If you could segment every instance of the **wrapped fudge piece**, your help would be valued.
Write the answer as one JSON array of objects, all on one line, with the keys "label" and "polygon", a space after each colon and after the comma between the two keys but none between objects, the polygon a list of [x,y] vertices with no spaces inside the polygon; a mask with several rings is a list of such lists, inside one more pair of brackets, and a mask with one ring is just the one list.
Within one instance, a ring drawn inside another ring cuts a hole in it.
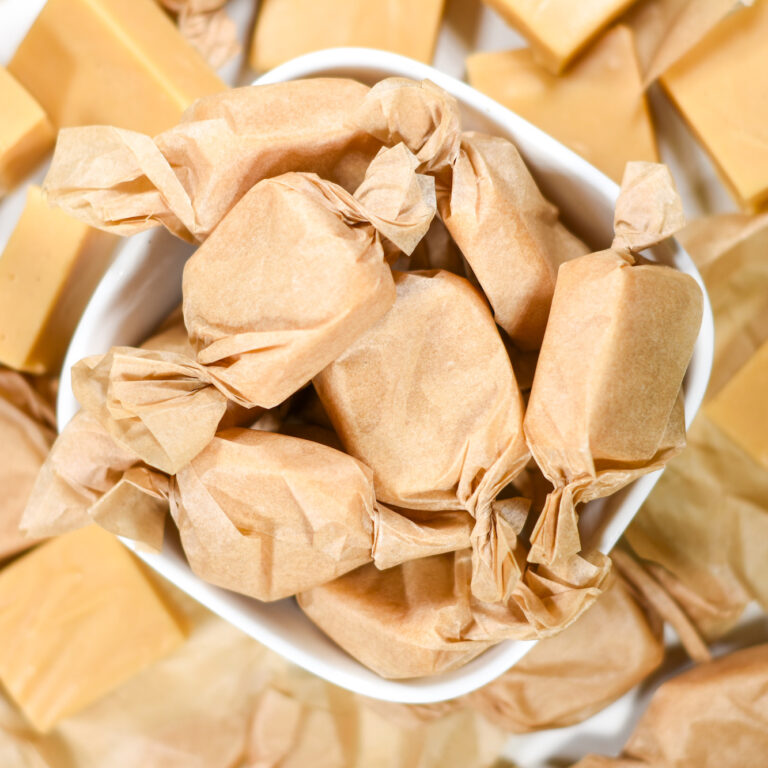
[{"label": "wrapped fudge piece", "polygon": [[[529,456],[522,432],[522,400],[510,361],[490,313],[480,294],[466,280],[445,271],[394,273],[398,297],[390,312],[314,379],[316,390],[346,450],[373,470],[377,496],[382,502],[410,509],[434,510],[467,509],[477,520],[473,536],[475,555],[475,587],[483,596],[501,596],[504,590],[501,561],[504,549],[496,543],[493,501],[524,467]],[[510,530],[510,549],[514,548],[514,533]]]},{"label": "wrapped fudge piece", "polygon": [[617,575],[592,607],[580,618],[560,634],[542,640],[515,665],[492,682],[468,695],[465,699],[493,722],[509,731],[521,733],[568,726],[586,719],[628,691],[659,667],[664,657],[663,623],[655,612],[638,599],[630,585]]},{"label": "wrapped fudge piece", "polygon": [[378,497],[386,503],[413,509],[471,509],[494,498],[524,466],[529,456],[521,433],[522,402],[509,359],[489,312],[479,293],[465,279],[440,270],[424,272],[393,273],[398,297],[390,311],[313,380],[320,399],[346,449],[373,469]]},{"label": "wrapped fudge piece", "polygon": [[317,442],[253,429],[234,429],[220,432],[208,446],[174,477],[170,506],[188,559],[194,572],[207,581],[262,600],[276,600],[324,583],[373,560],[382,568],[408,560],[468,546],[470,529],[468,516],[449,512],[422,525],[380,505],[375,501],[371,470],[351,456]]},{"label": "wrapped fudge piece", "polygon": [[408,678],[440,673],[460,667],[490,647],[491,642],[477,642],[457,636],[469,616],[467,592],[471,567],[469,553],[465,551],[415,560],[382,572],[369,564],[334,581],[298,595],[299,605],[309,618],[346,651],[381,676],[389,678]]},{"label": "wrapped fudge piece", "polygon": [[376,138],[390,146],[403,141],[419,160],[421,172],[435,174],[438,187],[438,207],[445,225],[471,267],[493,308],[496,321],[522,349],[535,349],[541,344],[558,267],[565,260],[587,253],[588,249],[559,222],[557,209],[543,197],[514,145],[505,139],[474,132],[461,132],[459,110],[455,99],[429,81],[417,82],[403,78],[390,78],[375,85],[365,97],[357,115],[359,123]]},{"label": "wrapped fudge piece", "polygon": [[95,418],[85,411],[80,411],[59,435],[38,474],[21,521],[21,529],[34,537],[55,536],[89,525],[99,516],[108,530],[143,542],[156,550],[161,544],[167,509],[167,478],[142,465],[134,453],[113,439]]},{"label": "wrapped fudge piece", "polygon": [[[21,521],[21,528],[35,537],[59,535],[96,522],[112,532],[141,542],[153,549],[160,548],[167,513],[168,477],[145,460],[175,458],[177,450],[182,455],[189,450],[182,436],[180,444],[170,441],[171,436],[179,440],[177,417],[185,415],[194,442],[201,433],[211,439],[217,427],[241,420],[253,421],[262,410],[248,411],[228,402],[220,395],[220,404],[199,395],[200,386],[181,374],[158,392],[158,382],[151,382],[150,393],[159,395],[156,415],[145,397],[133,398],[142,391],[130,377],[138,371],[143,375],[160,359],[178,359],[177,372],[194,365],[181,314],[177,309],[141,349],[117,348],[103,356],[94,356],[78,363],[73,370],[74,384],[83,406],[57,437],[38,474]],[[221,423],[212,426],[210,418],[190,418],[189,400],[195,398],[205,417],[214,409],[221,414]]]},{"label": "wrapped fudge piece", "polygon": [[707,664],[700,664],[664,682],[654,693],[647,708],[625,745],[620,757],[613,758],[588,755],[572,768],[656,768],[662,766],[714,768],[718,766],[738,766],[742,768],[762,768],[768,748],[768,733],[765,724],[768,713],[768,703],[764,694],[768,664],[768,645],[762,644],[727,654]]},{"label": "wrapped fudge piece", "polygon": [[365,169],[381,145],[352,120],[369,88],[349,79],[320,78],[308,80],[232,89],[200,99],[187,109],[178,125],[153,138],[142,134],[103,125],[62,129],[45,188],[51,203],[93,226],[127,236],[161,224],[180,237],[202,241],[256,182],[291,171],[314,172],[353,191],[363,179]]},{"label": "wrapped fudge piece", "polygon": [[515,146],[505,139],[466,131],[462,136],[460,152],[454,163],[450,193],[441,195],[439,203],[443,221],[470,265],[493,309],[495,320],[521,349],[538,349],[543,337],[559,264],[585,253],[589,250],[558,221],[558,209],[543,197]]},{"label": "wrapped fudge piece", "polygon": [[365,180],[354,197],[340,187],[308,174],[288,174],[260,182],[236,205],[185,266],[183,285],[185,322],[200,361],[230,397],[246,404],[274,407],[314,377],[387,312],[396,294],[381,235],[402,252],[410,253],[427,230],[434,214],[433,180],[415,173],[416,158],[402,145],[381,152],[369,166]]},{"label": "wrapped fudge piece", "polygon": [[471,592],[472,550],[465,549],[412,561],[382,571],[369,564],[298,595],[299,605],[314,623],[350,654],[385,678],[403,678],[434,674],[458,668],[494,644],[506,639],[532,639],[556,634],[586,610],[600,594],[604,583],[602,570],[592,586],[584,588],[549,579],[529,567],[511,586],[505,600],[489,603],[478,600]]},{"label": "wrapped fudge piece", "polygon": [[694,278],[670,268],[644,261],[637,252],[666,238],[683,225],[680,201],[665,166],[632,162],[627,168],[615,215],[615,238],[611,249],[575,259],[561,266],[547,329],[538,362],[525,419],[525,434],[537,464],[554,486],[531,536],[530,561],[551,565],[564,561],[581,551],[576,505],[611,494],[639,476],[660,468],[684,445],[685,429],[680,388],[702,320],[702,293]]},{"label": "wrapped fudge piece", "polygon": [[198,454],[213,438],[227,410],[227,397],[214,387],[204,367],[189,357],[177,353],[114,346],[107,354],[85,358],[72,368],[73,391],[84,410],[92,414],[114,439],[147,464],[169,474],[173,474]]}]

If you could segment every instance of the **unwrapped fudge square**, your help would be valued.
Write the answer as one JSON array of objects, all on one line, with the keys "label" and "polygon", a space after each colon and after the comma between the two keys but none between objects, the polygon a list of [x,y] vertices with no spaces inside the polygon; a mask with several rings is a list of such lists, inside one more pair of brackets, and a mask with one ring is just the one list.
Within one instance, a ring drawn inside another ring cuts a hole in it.
[{"label": "unwrapped fudge square", "polygon": [[0,575],[0,680],[35,728],[46,732],[61,719],[83,709],[162,656],[182,644],[184,632],[132,555],[116,538],[94,525],[52,540],[5,568]]},{"label": "unwrapped fudge square", "polygon": [[17,184],[37,163],[53,145],[54,137],[53,127],[41,107],[14,77],[4,68],[0,66],[0,102],[3,106],[0,122],[0,197]]},{"label": "unwrapped fudge square", "polygon": [[758,0],[752,6],[734,11],[709,32],[696,46],[662,76],[662,84],[714,162],[724,180],[744,208],[755,209],[768,202],[768,2]]},{"label": "unwrapped fudge square", "polygon": [[635,1],[633,0],[483,0],[500,14],[526,38],[542,63],[554,73],[560,73],[581,50],[603,29]]}]

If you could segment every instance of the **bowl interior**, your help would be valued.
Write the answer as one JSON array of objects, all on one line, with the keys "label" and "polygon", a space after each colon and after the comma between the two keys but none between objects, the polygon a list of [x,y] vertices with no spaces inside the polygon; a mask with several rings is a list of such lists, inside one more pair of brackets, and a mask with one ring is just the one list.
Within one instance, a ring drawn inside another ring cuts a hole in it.
[{"label": "bowl interior", "polygon": [[[269,72],[256,83],[278,82],[305,77],[328,76],[352,77],[368,84],[393,75],[432,80],[458,98],[465,127],[514,140],[545,195],[560,208],[563,221],[595,250],[607,247],[612,239],[613,208],[619,187],[588,163],[533,126],[465,84],[426,65],[393,54],[365,49],[333,49],[303,56]],[[355,661],[315,627],[300,611],[293,598],[267,604],[213,586],[196,577],[189,568],[176,535],[169,524],[162,554],[134,551],[152,567],[203,604],[272,649],[330,682],[370,697],[409,703],[433,702],[460,696],[485,684],[514,665],[535,643],[508,640],[489,650],[460,669],[437,676],[400,681],[385,680]],[[90,302],[75,333],[64,364],[58,403],[59,424],[63,427],[79,408],[72,394],[69,372],[73,364],[86,355],[105,352],[113,345],[139,345],[181,300],[181,272],[192,248],[157,230],[127,239]],[[585,544],[609,552],[661,474],[656,473],[643,477],[614,496],[588,504],[581,513],[580,527]],[[706,296],[703,325],[684,385],[687,423],[693,418],[701,402],[711,367],[713,338],[711,313]],[[651,250],[649,257],[700,278],[688,255],[673,240]]]}]

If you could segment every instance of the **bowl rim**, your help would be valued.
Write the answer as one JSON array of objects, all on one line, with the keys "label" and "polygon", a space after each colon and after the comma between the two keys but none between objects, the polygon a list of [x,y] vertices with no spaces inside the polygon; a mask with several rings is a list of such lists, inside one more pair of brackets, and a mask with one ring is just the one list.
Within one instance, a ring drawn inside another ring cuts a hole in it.
[{"label": "bowl rim", "polygon": [[[239,627],[265,645],[313,673],[337,685],[373,698],[406,703],[431,703],[461,696],[490,682],[513,666],[537,642],[508,640],[496,645],[459,669],[433,676],[401,680],[385,679],[355,661],[360,669],[353,672],[335,667],[314,652],[298,647],[246,614],[250,598],[216,587],[193,575],[186,563],[168,556],[166,551],[158,555],[144,551],[133,542],[123,539],[125,544],[157,571],[214,612]],[[303,55],[275,68],[253,82],[258,85],[319,76],[344,76],[344,70],[380,70],[383,76],[402,76],[417,80],[428,79],[446,90],[466,105],[496,122],[531,135],[538,145],[556,154],[586,183],[610,201],[616,201],[618,185],[576,154],[536,127],[467,84],[428,65],[394,53],[366,48],[333,48]],[[145,232],[128,239],[98,286],[77,327],[65,359],[57,405],[60,430],[78,409],[67,374],[80,357],[106,350],[84,349],[84,343],[93,333],[91,317],[106,317],[122,286],[139,270],[135,253],[146,247],[153,234]],[[702,279],[689,257],[672,239],[667,247],[672,248],[678,261],[688,264],[686,270],[702,287],[704,302],[702,324],[686,378],[685,391],[686,423],[688,427],[703,400],[713,359],[713,324],[711,308]],[[642,477],[628,488],[629,507],[639,507],[661,474],[661,470]],[[602,533],[601,540],[607,542],[608,551],[628,525],[628,520]],[[269,606],[281,609],[280,602]],[[301,613],[304,622],[311,621]]]}]

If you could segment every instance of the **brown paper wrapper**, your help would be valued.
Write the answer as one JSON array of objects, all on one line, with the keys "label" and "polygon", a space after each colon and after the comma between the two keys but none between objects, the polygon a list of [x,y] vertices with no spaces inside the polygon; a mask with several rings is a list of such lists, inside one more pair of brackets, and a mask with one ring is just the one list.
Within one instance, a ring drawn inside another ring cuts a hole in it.
[{"label": "brown paper wrapper", "polygon": [[471,549],[432,557],[425,557],[382,571],[367,565],[324,585],[298,595],[299,605],[310,618],[343,649],[381,675],[390,678],[403,678],[434,674],[459,667],[502,639],[532,639],[556,634],[582,614],[600,594],[604,584],[605,572],[597,565],[581,574],[571,574],[574,582],[581,576],[581,587],[549,575],[542,569],[528,568],[517,578],[508,578],[506,598],[492,603],[478,600],[470,591],[473,564]]},{"label": "brown paper wrapper", "polygon": [[685,431],[680,388],[699,329],[702,309],[701,290],[692,278],[670,268],[643,262],[632,254],[664,239],[682,225],[681,205],[666,167],[647,163],[629,163],[615,213],[615,239],[611,249],[575,259],[560,267],[549,321],[539,358],[525,420],[525,431],[531,451],[544,474],[555,485],[532,534],[530,560],[553,566],[577,555],[581,548],[578,530],[577,504],[611,494],[640,476],[663,466],[684,444]]},{"label": "brown paper wrapper", "polygon": [[518,733],[568,726],[586,719],[625,693],[660,666],[664,653],[661,623],[653,612],[647,612],[634,596],[632,589],[618,576],[589,610],[579,619],[557,636],[542,640],[508,671],[491,683],[466,697],[466,701],[505,730]]},{"label": "brown paper wrapper", "polygon": [[514,145],[507,140],[471,132],[461,133],[459,110],[455,99],[429,81],[416,82],[402,78],[390,78],[375,85],[365,98],[356,118],[373,136],[389,146],[402,142],[419,158],[421,172],[434,174],[438,182],[439,210],[445,225],[467,261],[493,308],[496,321],[517,345],[525,349],[537,349],[541,342],[552,297],[558,266],[564,261],[586,253],[588,249],[559,223],[557,209],[544,199]]},{"label": "brown paper wrapper", "polygon": [[[59,535],[95,522],[113,533],[131,538],[154,550],[160,549],[167,510],[168,477],[143,462],[140,453],[146,451],[148,458],[170,456],[185,451],[185,441],[163,410],[170,405],[173,412],[189,413],[188,399],[195,397],[198,391],[183,375],[159,392],[157,382],[152,383],[148,393],[160,401],[155,408],[130,379],[131,372],[147,373],[146,367],[165,357],[180,361],[176,370],[184,371],[195,363],[185,356],[191,351],[179,308],[168,318],[145,344],[145,349],[117,348],[107,355],[89,358],[74,367],[74,383],[87,407],[77,413],[56,439],[37,476],[21,522],[22,530],[35,537]],[[242,418],[243,410],[233,404],[221,410],[223,423],[235,416]],[[169,435],[180,438],[181,444],[169,443]],[[107,372],[115,377],[114,386],[108,379]],[[193,418],[192,426],[199,429],[201,424]]]},{"label": "brown paper wrapper", "polygon": [[124,472],[139,462],[133,452],[115,442],[94,417],[81,410],[72,420],[57,438],[36,479],[20,525],[29,535],[37,537],[54,536],[88,525],[91,521],[88,511],[101,496],[118,483]]},{"label": "brown paper wrapper", "polygon": [[195,457],[213,438],[227,409],[227,397],[212,385],[212,380],[205,368],[189,358],[178,353],[115,347],[108,354],[86,358],[72,368],[73,391],[84,410],[93,415],[115,440],[147,464],[168,474],[173,474]]},{"label": "brown paper wrapper", "polygon": [[646,712],[630,737],[620,758],[614,759],[588,756],[573,768],[656,768],[660,766],[673,766],[704,768],[719,766],[738,766],[742,768],[762,768],[768,750],[767,705],[764,693],[768,671],[768,646],[761,645],[731,654],[708,664],[700,665],[668,681],[656,691]]},{"label": "brown paper wrapper", "polygon": [[469,582],[471,575],[471,556],[467,550],[461,553],[452,553],[417,560],[383,571],[369,565],[328,584],[298,595],[298,602],[303,611],[344,650],[381,676],[389,678],[407,678],[435,674],[460,667],[490,647],[490,642],[473,641],[465,636],[465,627],[471,620],[469,601]]},{"label": "brown paper wrapper", "polygon": [[440,195],[440,216],[470,265],[493,309],[496,322],[505,330],[514,343],[523,349],[538,349],[543,338],[559,265],[565,261],[587,253],[588,249],[559,222],[557,208],[543,197],[514,145],[507,140],[468,131],[462,135],[460,152],[453,165],[450,194]]},{"label": "brown paper wrapper", "polygon": [[768,246],[768,214],[753,216],[738,214],[726,214],[709,217],[692,222],[678,236],[681,243],[692,256],[705,282],[715,318],[716,328],[713,368],[707,393],[708,398],[713,397],[747,361],[768,336],[768,266],[764,254]]},{"label": "brown paper wrapper", "polygon": [[209,582],[266,601],[277,600],[324,583],[373,560],[381,568],[469,545],[470,519],[466,513],[449,512],[420,519],[418,514],[392,510],[376,503],[371,470],[345,453],[315,441],[250,429],[224,430],[174,478],[170,508],[193,572]]},{"label": "brown paper wrapper", "polygon": [[0,486],[4,489],[0,505],[0,561],[32,545],[35,541],[18,528],[37,474],[55,437],[55,418],[51,405],[34,389],[30,380],[17,372],[0,368]]},{"label": "brown paper wrapper", "polygon": [[240,52],[236,26],[223,9],[227,0],[158,0],[164,7],[176,15],[176,22],[180,32],[203,57],[213,69],[218,69]]},{"label": "brown paper wrapper", "polygon": [[377,497],[386,503],[410,509],[433,510],[466,509],[478,520],[472,535],[475,545],[475,589],[483,595],[501,596],[505,590],[503,564],[507,550],[494,540],[497,528],[491,502],[524,467],[529,457],[522,434],[522,401],[507,354],[484,301],[467,282],[445,271],[418,273],[394,273],[398,299],[385,317],[313,380],[314,384],[346,450],[373,469]]},{"label": "brown paper wrapper", "polygon": [[197,101],[186,111],[179,125],[152,139],[142,134],[101,125],[61,130],[52,164],[44,185],[49,201],[92,226],[126,236],[162,224],[180,238],[203,241],[230,210],[258,181],[292,171],[312,172],[354,191],[381,145],[352,120],[369,88],[349,79],[318,79],[233,89]]},{"label": "brown paper wrapper", "polygon": [[407,78],[393,77],[381,81],[368,91],[356,111],[355,121],[372,136],[388,147],[404,143],[418,159],[420,172],[442,175],[456,160],[460,151],[461,121],[458,103],[452,96],[427,79],[419,82]]},{"label": "brown paper wrapper", "polygon": [[276,600],[334,578],[371,560],[373,533],[374,496],[370,473],[360,462],[336,450],[301,439],[251,430],[235,430],[221,432],[201,454],[175,476],[172,497],[172,510],[190,566],[196,574],[207,581],[263,600]]},{"label": "brown paper wrapper", "polygon": [[369,167],[366,178],[354,197],[340,187],[313,176],[293,174],[259,182],[232,210],[184,268],[184,319],[199,360],[231,397],[244,403],[273,407],[290,396],[337,357],[387,312],[394,300],[394,286],[379,232],[397,248],[409,254],[426,232],[434,214],[433,180],[415,174],[415,159],[402,144],[379,154]]},{"label": "brown paper wrapper", "polygon": [[[768,474],[724,434],[701,411],[688,433],[688,448],[671,463],[624,536],[655,577],[670,592],[703,634],[711,639],[721,635],[736,622],[749,601],[755,598],[768,607],[766,556],[762,543],[768,538]],[[713,396],[768,338],[768,266],[764,257],[768,241],[768,216],[728,215],[693,221],[679,237],[696,262],[705,281],[713,309],[715,321],[715,357],[708,396]]]}]

